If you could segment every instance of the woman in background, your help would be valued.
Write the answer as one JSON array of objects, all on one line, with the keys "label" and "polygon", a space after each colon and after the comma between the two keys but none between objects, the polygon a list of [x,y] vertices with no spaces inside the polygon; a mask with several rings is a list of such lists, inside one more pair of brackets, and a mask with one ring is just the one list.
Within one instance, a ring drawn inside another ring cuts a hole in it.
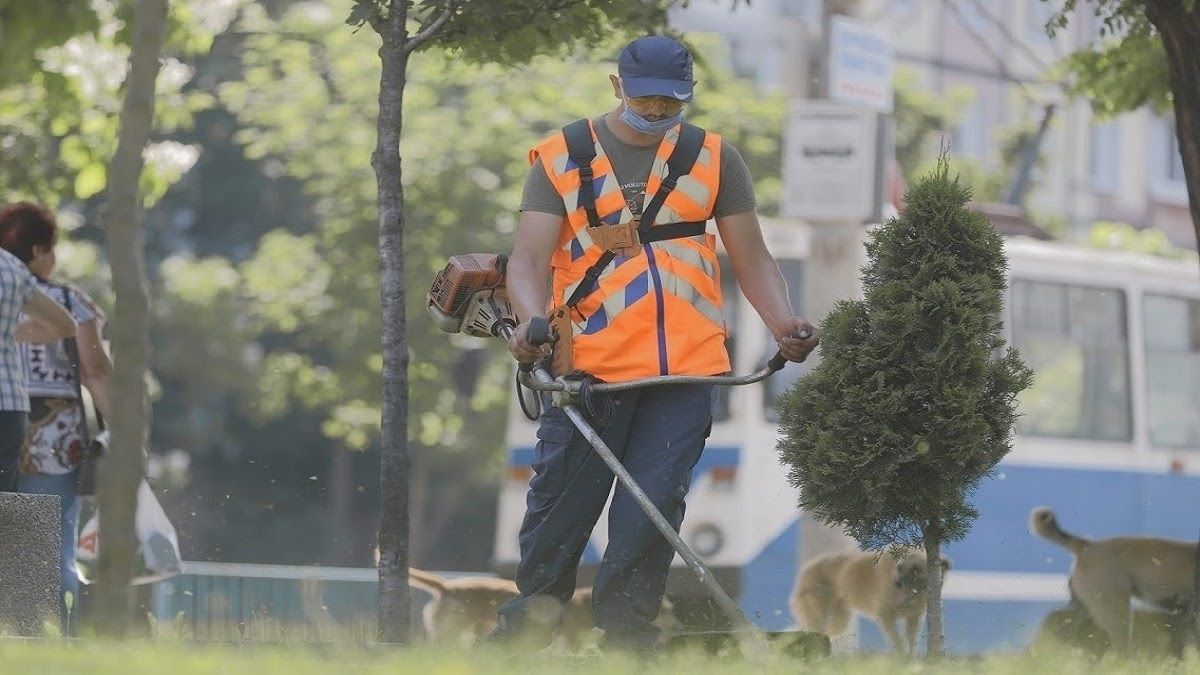
[{"label": "woman in background", "polygon": [[[79,289],[51,282],[56,263],[55,250],[58,233],[55,217],[46,209],[27,203],[19,203],[0,210],[0,247],[22,261],[33,275],[36,288],[70,311],[78,356],[78,369],[69,354],[64,340],[23,344],[21,350],[29,400],[29,424],[20,455],[19,492],[58,495],[61,500],[61,590],[78,598],[79,581],[74,564],[80,507],[76,491],[76,471],[80,464],[86,440],[84,415],[79,386],[87,387],[98,410],[105,416],[109,413],[108,379],[112,365],[101,339],[104,317],[91,299]],[[62,610],[64,627],[70,629],[65,605]]]},{"label": "woman in background", "polygon": [[63,308],[38,289],[35,277],[21,260],[4,250],[0,250],[0,492],[16,492],[18,488],[18,468],[20,452],[25,438],[30,403],[25,384],[25,369],[17,342],[50,342],[74,335],[75,327],[72,318]]}]

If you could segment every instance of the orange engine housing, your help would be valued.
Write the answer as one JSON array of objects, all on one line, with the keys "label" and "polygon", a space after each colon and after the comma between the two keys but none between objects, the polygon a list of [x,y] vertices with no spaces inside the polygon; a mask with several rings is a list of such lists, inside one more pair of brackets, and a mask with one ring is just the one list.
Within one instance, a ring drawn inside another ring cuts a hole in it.
[{"label": "orange engine housing", "polygon": [[445,267],[437,274],[427,297],[427,308],[441,331],[449,333],[465,333],[478,336],[499,336],[506,324],[510,329],[515,326],[515,318],[504,288],[504,274],[507,258],[502,255],[486,253],[452,255]]}]

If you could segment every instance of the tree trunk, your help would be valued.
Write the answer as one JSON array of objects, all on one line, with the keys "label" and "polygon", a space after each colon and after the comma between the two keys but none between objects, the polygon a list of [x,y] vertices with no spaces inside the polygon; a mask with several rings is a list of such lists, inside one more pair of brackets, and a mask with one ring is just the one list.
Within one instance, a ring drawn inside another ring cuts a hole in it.
[{"label": "tree trunk", "polygon": [[1198,248],[1200,248],[1200,9],[1186,10],[1181,0],[1146,0],[1146,14],[1161,36],[1166,51],[1176,126],[1176,133],[1182,158],[1190,209]]},{"label": "tree trunk", "polygon": [[134,518],[137,491],[142,475],[142,454],[147,438],[147,410],[144,379],[148,347],[148,296],[143,251],[142,210],[138,183],[143,166],[143,151],[152,126],[155,88],[167,14],[167,0],[140,0],[133,12],[133,42],[119,127],[118,146],[109,168],[106,205],[103,218],[115,296],[115,307],[111,330],[115,366],[110,387],[114,405],[111,423],[111,447],[99,470],[100,542],[97,627],[104,633],[121,638],[128,633],[132,611],[131,581],[137,552]]},{"label": "tree trunk", "polygon": [[1026,140],[1021,150],[1013,183],[1006,198],[1006,203],[1023,208],[1035,164],[1040,156],[1047,132],[1056,110],[1056,106],[1051,103],[1044,106],[1042,118],[1034,135]]},{"label": "tree trunk", "polygon": [[940,537],[924,529],[922,534],[926,551],[929,582],[927,597],[927,658],[937,659],[945,656],[945,639],[943,617],[942,593],[944,578],[941,564]]},{"label": "tree trunk", "polygon": [[382,375],[382,421],[380,451],[381,495],[378,638],[383,642],[407,642],[410,636],[410,592],[408,584],[409,492],[409,463],[407,440],[408,390],[407,366],[409,362],[405,331],[403,199],[399,142],[402,125],[402,101],[407,65],[406,34],[407,0],[391,0],[387,17],[379,21],[381,70],[376,147],[372,159],[378,186],[383,370]]},{"label": "tree trunk", "polygon": [[[1180,149],[1197,247],[1200,250],[1200,11],[1187,11],[1179,0],[1147,0],[1146,5],[1147,16],[1161,35],[1166,53],[1176,126],[1176,134]],[[1193,602],[1191,606],[1192,638],[1200,646],[1200,602]],[[1200,541],[1195,554],[1196,566],[1193,583],[1193,598],[1200,598]]]}]

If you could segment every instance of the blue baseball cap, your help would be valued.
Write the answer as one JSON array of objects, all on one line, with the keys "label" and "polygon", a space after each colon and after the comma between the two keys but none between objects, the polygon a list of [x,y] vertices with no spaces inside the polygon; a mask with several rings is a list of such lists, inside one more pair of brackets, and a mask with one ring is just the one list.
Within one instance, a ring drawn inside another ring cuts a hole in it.
[{"label": "blue baseball cap", "polygon": [[637,97],[659,95],[686,101],[691,99],[693,91],[693,58],[685,47],[674,39],[664,36],[648,36],[633,41],[621,51],[618,64],[618,73],[624,93],[630,97]]}]

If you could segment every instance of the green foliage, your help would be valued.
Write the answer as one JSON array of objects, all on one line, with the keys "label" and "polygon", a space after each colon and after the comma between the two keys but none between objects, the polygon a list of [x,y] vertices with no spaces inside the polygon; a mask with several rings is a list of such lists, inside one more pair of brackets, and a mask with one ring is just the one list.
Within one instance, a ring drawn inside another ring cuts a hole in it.
[{"label": "green foliage", "polygon": [[[0,658],[13,673],[93,673],[97,675],[156,675],[167,672],[188,675],[219,672],[265,675],[458,675],[468,673],[495,675],[620,675],[647,670],[644,662],[617,652],[572,657],[554,649],[503,654],[495,650],[418,644],[397,651],[362,647],[374,637],[373,626],[347,620],[323,630],[297,622],[281,623],[255,613],[246,622],[221,625],[215,621],[206,627],[213,637],[205,641],[194,641],[187,620],[182,616],[154,621],[155,639],[114,643],[93,639],[76,640],[68,650],[56,642],[11,639],[0,642]],[[963,657],[928,662],[904,663],[887,654],[860,654],[805,661],[773,652],[761,663],[750,662],[733,655],[713,655],[697,649],[663,653],[654,661],[653,672],[667,675],[792,675],[800,671],[817,675],[891,675],[900,671],[934,675],[959,675],[966,670]],[[1122,658],[1109,654],[1102,658],[1043,639],[1035,649],[970,656],[969,672],[975,675],[1058,675],[1062,673],[1093,673],[1097,675],[1158,675],[1165,671],[1188,673],[1200,669],[1200,661],[1191,650],[1170,663],[1152,655]]]},{"label": "green foliage", "polygon": [[[1166,54],[1159,36],[1148,19],[1145,0],[1098,0],[1091,3],[1094,15],[1100,24],[1102,41],[1092,49],[1079,50],[1065,58],[1061,66],[1073,81],[1070,88],[1072,94],[1086,97],[1090,101],[1094,111],[1104,117],[1134,110],[1148,104],[1162,112],[1170,107],[1171,95]],[[1066,0],[1058,11],[1052,15],[1047,25],[1047,33],[1054,34],[1065,29],[1079,4],[1077,0]],[[1194,10],[1194,0],[1181,0],[1190,4],[1189,11]]]},{"label": "green foliage", "polygon": [[[503,2],[460,3],[439,33],[424,46],[448,49],[456,56],[478,64],[492,63],[510,66],[525,63],[536,56],[551,54],[564,55],[582,39],[593,43],[604,42],[615,34],[658,32],[666,23],[667,10],[672,6],[687,3],[680,0],[507,0]],[[447,0],[418,0],[409,3],[409,36],[415,35],[434,22],[447,6]],[[344,23],[358,28],[387,16],[387,0],[355,0]]]},{"label": "green foliage", "polygon": [[931,536],[944,543],[965,536],[976,513],[967,501],[973,490],[1009,450],[1015,395],[1029,385],[1031,375],[1014,350],[1003,351],[1000,319],[1006,267],[1001,238],[983,216],[966,210],[971,190],[942,163],[908,190],[904,212],[874,232],[867,246],[870,259],[863,276],[865,300],[840,302],[822,324],[822,362],[782,398],[780,454],[790,468],[790,480],[800,488],[800,505],[823,521],[842,524],[861,543],[872,548]]},{"label": "green foliage", "polygon": [[[437,41],[440,46],[451,49],[472,61],[514,65],[526,62],[538,55],[564,54],[564,48],[574,45],[581,39],[597,42],[597,37],[625,33],[631,31],[643,34],[657,32],[666,22],[666,11],[679,0],[511,0],[503,3],[470,3],[469,8],[459,12],[452,18]],[[414,12],[418,19],[434,15],[442,2],[424,2],[417,5]],[[428,23],[428,17],[420,23]]]},{"label": "green foliage", "polygon": [[[249,34],[243,53],[243,78],[222,86],[219,96],[244,125],[237,135],[249,156],[279,158],[286,174],[300,181],[318,209],[320,224],[311,235],[268,235],[241,269],[251,310],[271,337],[260,392],[271,394],[258,413],[282,416],[298,406],[325,415],[324,432],[352,447],[365,447],[377,437],[380,369],[376,192],[370,167],[378,79],[374,45],[338,24],[339,13],[322,4],[307,3],[288,10],[276,22],[256,8],[247,9],[242,26]],[[424,291],[449,254],[470,251],[505,251],[510,249],[521,187],[528,168],[527,151],[541,136],[580,116],[599,115],[615,103],[606,77],[616,69],[593,52],[535,57],[526,66],[479,65],[436,47],[413,59],[409,66],[403,148],[407,230],[406,246],[412,420],[410,438],[418,452],[435,450],[439,461],[464,463],[473,471],[492,471],[510,380],[509,362],[499,341],[491,342],[481,380],[464,391],[449,374],[478,342],[446,338],[426,318]],[[689,114],[697,123],[717,131],[739,147],[757,178],[765,209],[777,201],[779,152],[784,106],[781,97],[760,97],[721,66],[711,65],[702,72],[704,86]],[[710,50],[713,65],[725,60]],[[598,52],[614,52],[607,41]]]},{"label": "green foliage", "polygon": [[1069,90],[1072,95],[1085,97],[1090,103],[1094,112],[1103,117],[1109,117],[1149,105],[1161,113],[1170,110],[1171,102],[1167,57],[1160,38],[1156,35],[1140,32],[1129,34],[1120,39],[1108,41],[1094,50],[1080,50],[1068,56],[1062,65],[1074,78]]},{"label": "green foliage", "polygon": [[29,2],[25,0],[0,0],[0,65],[0,87],[27,79],[38,67],[38,52],[43,48],[61,44],[71,37],[79,34],[96,30],[100,24],[92,8],[92,0],[58,0],[54,2]]},{"label": "green foliage", "polygon": [[909,68],[897,68],[894,79],[895,102],[894,109],[896,155],[902,174],[906,181],[913,181],[936,155],[939,143],[943,136],[948,134],[961,122],[962,112],[974,97],[968,87],[954,86],[941,93],[933,93],[918,86],[917,73]]},{"label": "green foliage", "polygon": [[[920,176],[937,169],[939,148],[961,121],[962,112],[974,97],[969,89],[961,86],[950,87],[944,93],[934,94],[919,88],[914,70],[900,68],[895,75],[895,102],[894,113],[897,161],[906,182],[913,182]],[[1005,198],[1015,178],[1023,146],[1036,134],[1036,122],[1027,120],[1000,132],[1000,156],[997,168],[989,169],[973,158],[952,155],[946,159],[952,172],[960,174],[966,184],[971,185],[975,197],[984,201],[998,201]],[[1044,166],[1044,155],[1039,154],[1034,170]]]},{"label": "green foliage", "polygon": [[[6,200],[27,199],[55,206],[73,199],[83,200],[95,196],[106,184],[107,164],[115,148],[122,87],[129,50],[124,17],[128,6],[111,0],[94,0],[87,3],[23,3],[20,11],[9,9],[15,19],[3,22],[2,37],[5,30],[23,31],[30,26],[40,26],[45,8],[64,6],[61,18],[77,29],[46,29],[23,72],[20,60],[0,59],[0,133],[0,189]],[[190,128],[194,113],[212,104],[212,97],[199,90],[184,91],[193,71],[182,59],[207,49],[216,33],[221,31],[243,0],[187,0],[173,4],[170,38],[156,89],[156,132],[174,132]],[[195,161],[198,148],[168,141],[150,144],[140,185],[146,205],[153,204]],[[87,8],[85,17],[75,15],[79,4]],[[0,56],[10,46],[0,37]],[[4,0],[0,0],[0,17],[4,17]]]},{"label": "green foliage", "polygon": [[1178,260],[1195,260],[1196,252],[1175,246],[1164,232],[1156,228],[1137,229],[1126,223],[1106,221],[1096,221],[1087,235],[1086,245],[1099,249],[1127,251]]},{"label": "green foliage", "polygon": [[[1094,15],[1102,27],[1101,36],[1118,35],[1125,31],[1134,32],[1147,32],[1150,28],[1149,21],[1146,15],[1146,0],[1088,0],[1088,5],[1092,7]],[[1069,24],[1071,16],[1079,6],[1079,0],[1062,0],[1060,9],[1051,15],[1045,27],[1048,34],[1053,35],[1065,29]],[[1180,0],[1190,6],[1189,11],[1195,7],[1195,0]],[[1045,2],[1053,2],[1057,4],[1059,0],[1041,0]]]},{"label": "green foliage", "polygon": [[[964,184],[971,186],[972,196],[981,201],[1001,201],[1006,199],[1015,179],[1024,147],[1033,139],[1036,133],[1036,123],[1028,120],[999,131],[999,160],[996,168],[990,169],[977,159],[959,155],[951,155],[944,158],[931,159],[920,164],[916,176],[920,176],[936,171],[941,162],[947,162],[950,172],[960,175]],[[1036,182],[1036,172],[1045,167],[1045,152],[1040,152],[1034,164],[1034,178]]]}]

